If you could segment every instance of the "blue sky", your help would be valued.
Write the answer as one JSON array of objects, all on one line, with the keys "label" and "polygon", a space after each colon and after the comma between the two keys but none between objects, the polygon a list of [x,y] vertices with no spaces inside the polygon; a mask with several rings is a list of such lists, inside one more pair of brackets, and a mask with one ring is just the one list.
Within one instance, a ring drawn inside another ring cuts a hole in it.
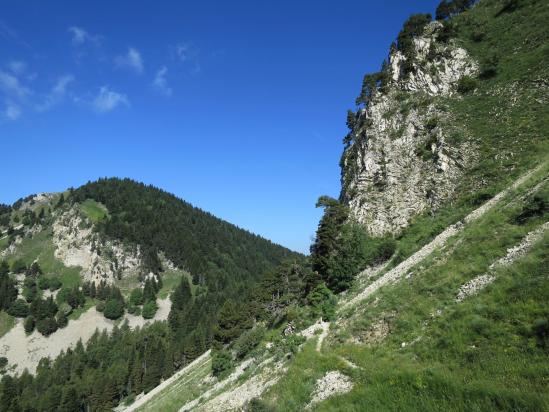
[{"label": "blue sky", "polygon": [[0,202],[10,203],[33,192],[58,191],[106,176],[129,177],[162,188],[226,220],[293,249],[307,253],[321,213],[314,205],[319,195],[339,196],[339,165],[347,109],[353,107],[364,73],[378,70],[390,44],[411,12],[433,12],[438,1],[276,1],[179,1],[86,1],[3,1],[0,6],[0,150],[3,169],[0,187]]}]

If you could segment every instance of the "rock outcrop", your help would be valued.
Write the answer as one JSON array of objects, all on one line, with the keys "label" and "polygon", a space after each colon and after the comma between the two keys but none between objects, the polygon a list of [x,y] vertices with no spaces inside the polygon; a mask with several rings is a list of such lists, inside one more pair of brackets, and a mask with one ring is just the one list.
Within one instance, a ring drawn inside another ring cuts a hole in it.
[{"label": "rock outcrop", "polygon": [[85,280],[97,283],[103,280],[109,283],[127,276],[137,274],[141,266],[141,254],[138,246],[130,247],[111,240],[102,239],[93,229],[93,224],[81,214],[79,208],[75,205],[58,216],[53,223],[53,242],[55,246],[55,257],[62,261],[65,266],[78,266],[82,268],[81,275]]},{"label": "rock outcrop", "polygon": [[[444,125],[450,123],[449,114],[441,109],[440,98],[455,93],[459,80],[464,76],[473,75],[477,70],[477,65],[468,55],[466,51],[450,41],[442,42],[437,39],[444,26],[439,22],[432,22],[425,27],[423,36],[413,39],[414,56],[411,62],[396,48],[392,49],[386,69],[386,83],[382,91],[374,92],[366,107],[359,110],[348,139],[348,144],[342,156],[342,185],[341,200],[349,206],[351,217],[365,227],[370,234],[377,236],[397,232],[408,225],[412,217],[423,212],[435,209],[450,196],[463,170],[472,159],[474,148],[470,142],[450,142]],[[408,69],[404,71],[405,62]]]}]

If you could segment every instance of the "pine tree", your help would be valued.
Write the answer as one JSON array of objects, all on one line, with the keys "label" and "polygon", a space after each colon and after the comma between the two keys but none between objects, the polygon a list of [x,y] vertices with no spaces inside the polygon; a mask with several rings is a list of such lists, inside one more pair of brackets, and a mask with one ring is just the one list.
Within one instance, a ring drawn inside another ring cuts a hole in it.
[{"label": "pine tree", "polygon": [[65,387],[62,393],[61,402],[59,409],[60,412],[72,412],[77,411],[81,409],[80,407],[78,394],[74,386]]},{"label": "pine tree", "polygon": [[144,286],[143,293],[143,302],[145,303],[149,302],[157,300],[156,299],[156,292],[151,280],[147,279]]}]

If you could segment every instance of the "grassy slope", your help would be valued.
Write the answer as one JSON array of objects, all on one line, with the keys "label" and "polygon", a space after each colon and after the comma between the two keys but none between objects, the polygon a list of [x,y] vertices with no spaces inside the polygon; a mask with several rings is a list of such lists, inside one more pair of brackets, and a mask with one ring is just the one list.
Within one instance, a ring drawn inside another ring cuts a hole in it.
[{"label": "grassy slope", "polygon": [[[315,353],[313,344],[308,344],[291,365],[288,374],[266,394],[265,399],[270,402],[276,411],[300,411],[308,401],[316,380],[329,370],[339,369],[353,379],[355,386],[352,392],[321,404],[315,409],[320,411],[405,410],[542,410],[549,406],[547,349],[539,344],[532,331],[536,320],[548,318],[549,282],[546,271],[549,260],[549,234],[526,256],[511,266],[499,269],[497,280],[483,292],[458,304],[455,298],[460,285],[485,272],[491,263],[505,254],[508,248],[518,243],[524,235],[547,220],[547,216],[531,220],[524,225],[514,225],[509,222],[522,208],[524,194],[547,176],[547,167],[533,177],[525,186],[515,192],[506,207],[496,208],[470,226],[449,244],[445,251],[438,252],[420,264],[413,277],[385,288],[360,305],[355,316],[348,323],[340,322],[322,355]],[[349,338],[362,336],[379,320],[391,314],[390,333],[382,344],[350,344]],[[347,358],[361,368],[351,369],[337,356]],[[549,184],[545,182],[545,193],[549,193]],[[441,314],[433,316],[439,309]]]},{"label": "grassy slope", "polygon": [[44,273],[48,276],[53,277],[58,277],[64,285],[70,287],[80,284],[80,272],[81,268],[77,267],[67,267],[53,255],[55,248],[51,239],[52,235],[50,227],[29,238],[25,238],[21,244],[19,245],[15,254],[9,256],[8,261],[10,264],[17,259],[22,259],[28,265],[37,260]]},{"label": "grassy slope", "polygon": [[102,204],[91,199],[87,199],[80,205],[81,209],[85,216],[89,218],[93,222],[97,222],[102,220],[108,217],[108,212],[106,207]]},{"label": "grassy slope", "polygon": [[[452,246],[453,252],[443,260],[440,254],[429,258],[411,280],[384,289],[365,303],[365,313],[337,332],[330,348],[320,357],[309,344],[295,359],[287,376],[264,396],[277,411],[300,410],[307,403],[315,381],[328,370],[339,369],[352,377],[356,385],[353,392],[320,405],[316,410],[493,410],[541,410],[549,406],[547,352],[537,344],[531,332],[534,321],[548,317],[549,285],[546,275],[548,261],[549,239],[547,235],[528,256],[508,268],[501,269],[497,280],[488,290],[458,305],[453,301],[460,285],[486,271],[489,265],[542,220],[534,220],[523,226],[511,225],[508,220],[522,205],[518,196],[511,207],[493,211],[466,230]],[[493,78],[481,81],[476,91],[460,98],[440,99],[438,103],[450,114],[452,139],[473,138],[478,146],[479,162],[465,177],[457,192],[459,196],[432,216],[419,216],[398,240],[399,256],[395,263],[406,258],[450,224],[459,220],[480,204],[485,197],[494,195],[524,172],[548,158],[549,107],[545,104],[547,90],[540,86],[539,78],[547,80],[549,72],[549,46],[544,22],[549,21],[549,6],[546,2],[524,0],[515,12],[498,14],[503,2],[486,0],[471,11],[457,17],[458,41],[479,61],[495,50],[499,56],[498,74]],[[381,345],[366,346],[346,343],[349,337],[364,334],[377,320],[391,314],[391,333]],[[471,33],[479,28],[486,33],[481,43],[471,40]],[[350,359],[363,369],[349,369],[337,355]],[[549,173],[546,168],[536,175],[537,183]],[[441,317],[431,317],[438,310],[442,310]],[[420,338],[411,346],[400,346]]]},{"label": "grassy slope", "polygon": [[203,379],[207,377],[211,371],[211,360],[209,357],[206,361],[199,364],[194,368],[157,395],[145,405],[136,410],[139,411],[177,412],[182,405],[192,400],[199,396],[204,391]]},{"label": "grassy slope", "polygon": [[[356,310],[361,314],[337,326],[322,354],[316,353],[313,342],[308,342],[291,363],[288,373],[262,397],[274,411],[299,411],[308,403],[316,381],[328,371],[337,369],[350,376],[355,384],[354,391],[318,405],[315,409],[324,411],[403,410],[541,410],[548,407],[549,397],[546,393],[548,381],[547,350],[540,346],[532,334],[532,327],[536,320],[548,317],[549,285],[544,268],[548,265],[549,239],[547,235],[528,255],[509,267],[500,269],[495,283],[478,295],[458,304],[454,301],[459,286],[484,272],[493,261],[502,256],[542,219],[533,220],[520,227],[508,222],[523,205],[522,195],[549,174],[546,167],[512,195],[513,201],[508,207],[493,210],[450,242],[446,253],[438,252],[422,263],[412,278],[381,290]],[[456,222],[524,173],[549,158],[549,142],[547,138],[549,107],[545,104],[546,92],[538,79],[548,79],[549,70],[548,41],[544,22],[549,20],[549,6],[542,1],[520,0],[521,7],[511,13],[500,13],[503,2],[499,0],[483,0],[474,9],[457,17],[457,40],[479,62],[495,50],[499,58],[497,76],[480,82],[476,91],[463,96],[435,99],[440,108],[448,113],[447,122],[444,126],[450,140],[471,139],[475,142],[479,161],[467,171],[452,201],[432,215],[418,216],[398,240],[398,255],[393,265],[409,256],[451,224]],[[382,344],[358,345],[349,343],[349,338],[361,336],[389,313],[391,333]],[[486,34],[481,42],[472,41],[472,33],[479,30]],[[350,368],[341,357],[354,361],[360,368]],[[179,404],[171,403],[172,407],[182,405],[188,398],[184,390]],[[171,400],[177,399],[177,391],[169,387]],[[441,316],[431,316],[440,309]]]}]

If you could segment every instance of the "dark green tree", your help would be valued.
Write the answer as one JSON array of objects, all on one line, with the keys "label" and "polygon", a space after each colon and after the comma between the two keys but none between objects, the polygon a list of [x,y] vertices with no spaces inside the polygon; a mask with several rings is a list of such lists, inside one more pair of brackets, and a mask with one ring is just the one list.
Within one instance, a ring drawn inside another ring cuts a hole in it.
[{"label": "dark green tree", "polygon": [[104,316],[109,319],[114,320],[119,319],[124,313],[124,307],[123,302],[117,299],[111,298],[106,301],[104,311]]}]

